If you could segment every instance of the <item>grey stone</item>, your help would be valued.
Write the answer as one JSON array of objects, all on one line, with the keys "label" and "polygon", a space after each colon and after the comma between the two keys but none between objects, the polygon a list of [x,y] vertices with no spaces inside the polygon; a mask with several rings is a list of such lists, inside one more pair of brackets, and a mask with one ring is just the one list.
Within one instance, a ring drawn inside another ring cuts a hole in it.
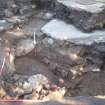
[{"label": "grey stone", "polygon": [[0,20],[0,31],[1,31],[13,28],[15,24],[11,22],[4,20]]},{"label": "grey stone", "polygon": [[5,16],[9,17],[13,15],[14,8],[12,7],[14,4],[14,0],[10,0],[6,1],[8,0],[2,0],[4,1],[0,0],[0,7],[1,13],[0,18],[7,17]]},{"label": "grey stone", "polygon": [[49,20],[53,18],[53,14],[49,12],[47,12],[46,14],[45,12],[44,19],[45,19]]},{"label": "grey stone", "polygon": [[101,30],[100,32],[100,30],[92,32],[93,33],[85,33],[81,31],[76,28],[71,24],[68,24],[63,21],[56,19],[54,19],[52,20],[41,29],[43,33],[54,38],[54,39],[65,40],[69,40],[71,42],[79,44],[83,44],[90,45],[95,42],[99,43],[100,42],[105,42],[105,33],[104,29],[103,31]]},{"label": "grey stone", "polygon": [[4,9],[0,8],[0,17],[1,19],[4,15],[5,17],[5,15],[4,11],[3,13]]},{"label": "grey stone", "polygon": [[48,47],[54,44],[54,40],[51,38],[46,37],[46,38],[43,39],[42,42],[45,47]]},{"label": "grey stone", "polygon": [[56,15],[54,15],[58,18],[63,19],[68,22],[72,23],[77,27],[83,31],[88,32],[90,32],[95,29],[102,29],[104,28],[105,20],[105,3],[104,1],[94,0],[86,0],[88,1],[84,0],[59,0],[55,1],[54,9],[53,9]]},{"label": "grey stone", "polygon": [[25,94],[24,99],[28,100],[26,99],[32,99],[32,94],[28,94],[30,95],[26,95]]},{"label": "grey stone", "polygon": [[9,9],[5,9],[4,13],[5,11],[5,16],[8,17],[12,17],[13,16],[13,12],[8,10]]},{"label": "grey stone", "polygon": [[21,16],[14,16],[10,18],[6,18],[6,20],[12,23],[17,23],[15,24],[22,23],[23,23],[27,21],[27,19],[25,19],[24,15],[23,17]]},{"label": "grey stone", "polygon": [[61,73],[62,77],[65,78],[68,76],[68,72],[64,70],[62,70]]},{"label": "grey stone", "polygon": [[88,12],[95,13],[97,13],[103,10],[105,8],[102,6],[105,6],[104,2],[95,0],[90,1],[92,0],[86,0],[88,1],[84,0],[64,0],[66,1],[62,0],[56,0],[60,3],[61,3],[69,8],[73,7],[71,8],[75,9],[84,10]]},{"label": "grey stone", "polygon": [[54,14],[50,12],[42,11],[39,13],[38,13],[36,17],[39,18],[43,19],[44,20],[48,20],[52,19]]},{"label": "grey stone", "polygon": [[39,92],[40,92],[43,87],[43,85],[48,83],[48,80],[44,75],[40,74],[36,74],[38,75],[34,75],[30,77],[29,77],[28,81],[33,89]]},{"label": "grey stone", "polygon": [[23,6],[19,11],[21,15],[27,14],[31,14],[32,10],[32,7],[27,5],[28,6]]},{"label": "grey stone", "polygon": [[27,15],[31,16],[32,13],[35,7],[35,5],[33,8],[32,0],[15,0],[15,4],[16,4],[18,9],[18,13],[21,15]]},{"label": "grey stone", "polygon": [[100,44],[94,43],[93,45],[94,49],[95,49],[100,52],[102,53],[100,54],[105,53],[105,43],[98,43]]},{"label": "grey stone", "polygon": [[0,18],[6,17],[10,17],[17,14],[24,15],[29,14],[27,15],[31,14],[32,10],[33,12],[34,7],[32,6],[33,4],[32,5],[32,0],[24,0],[26,1],[22,0],[10,0],[6,1],[8,0],[2,0],[4,1],[0,0]]},{"label": "grey stone", "polygon": [[32,39],[26,39],[19,41],[19,43],[17,44],[16,51],[16,56],[20,56],[25,55],[32,51],[34,48],[34,44]]}]

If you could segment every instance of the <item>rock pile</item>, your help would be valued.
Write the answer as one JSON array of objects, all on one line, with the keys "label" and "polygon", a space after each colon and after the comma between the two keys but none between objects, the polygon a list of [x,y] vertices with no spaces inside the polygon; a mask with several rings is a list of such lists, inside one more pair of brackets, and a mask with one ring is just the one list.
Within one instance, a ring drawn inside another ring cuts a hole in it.
[{"label": "rock pile", "polygon": [[6,17],[10,17],[14,15],[15,12],[16,14],[16,6],[14,0],[8,0],[8,2],[5,0],[4,1],[0,0],[0,16],[1,14],[0,18]]},{"label": "rock pile", "polygon": [[[5,99],[7,96],[8,91],[10,93],[9,96],[12,99],[25,99],[40,100],[51,100],[49,99],[55,100],[63,98],[63,96],[64,96],[66,92],[66,88],[64,87],[59,87],[59,84],[58,85],[58,86],[53,84],[54,83],[50,83],[50,80],[49,82],[48,78],[41,74],[37,74],[29,77],[27,76],[21,76],[14,74],[16,75],[12,76],[12,80],[13,78],[15,82],[13,83],[15,84],[12,84],[8,81],[4,81],[4,86],[3,84],[1,85],[5,87],[1,87],[0,92],[0,99]],[[10,79],[9,77],[8,79]],[[58,82],[60,83],[62,82]]]},{"label": "rock pile", "polygon": [[22,0],[8,0],[8,3],[7,0],[1,1],[3,0],[0,0],[0,18],[7,17],[11,17],[17,14],[24,15],[29,15],[30,16],[32,14],[33,10],[35,7],[36,6],[32,4],[32,0],[24,0],[26,1]]},{"label": "rock pile", "polygon": [[27,14],[31,15],[33,10],[35,7],[35,5],[32,5],[32,0],[24,0],[26,1],[22,0],[15,0],[16,5],[18,9],[19,14],[23,15],[27,15]]}]

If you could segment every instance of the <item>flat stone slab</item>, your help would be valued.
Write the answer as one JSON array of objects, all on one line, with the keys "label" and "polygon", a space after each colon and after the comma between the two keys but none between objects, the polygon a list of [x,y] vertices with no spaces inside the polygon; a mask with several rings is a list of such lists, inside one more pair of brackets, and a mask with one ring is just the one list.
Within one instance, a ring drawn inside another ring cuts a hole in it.
[{"label": "flat stone slab", "polygon": [[96,13],[102,11],[104,8],[105,4],[105,0],[56,0],[60,3],[61,3],[69,8],[69,7],[72,8],[70,7],[77,9],[78,10],[79,9],[87,11],[92,13]]},{"label": "flat stone slab", "polygon": [[49,23],[48,23],[41,29],[43,33],[44,33],[56,39],[65,40],[69,40],[74,43],[80,44],[84,44],[88,45],[93,43],[95,42],[99,43],[97,42],[105,42],[105,30],[101,31],[103,30],[99,31],[101,30],[97,31],[95,31],[91,33],[85,33],[79,30],[72,25],[70,24],[68,24],[63,21],[56,19],[51,20]]},{"label": "flat stone slab", "polygon": [[13,27],[15,23],[4,20],[0,20],[0,31],[6,30],[12,28],[13,28]]}]

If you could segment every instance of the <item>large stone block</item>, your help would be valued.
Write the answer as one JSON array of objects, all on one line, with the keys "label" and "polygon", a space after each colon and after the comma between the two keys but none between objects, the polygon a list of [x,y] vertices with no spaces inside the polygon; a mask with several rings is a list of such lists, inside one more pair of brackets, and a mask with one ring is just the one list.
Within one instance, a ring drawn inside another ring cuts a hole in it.
[{"label": "large stone block", "polygon": [[104,28],[105,20],[105,2],[103,2],[104,0],[99,1],[97,0],[56,0],[55,4],[53,8],[54,8],[54,11],[56,15],[55,15],[56,17],[61,19],[65,19],[65,21],[73,23],[75,26],[82,30],[86,32],[89,32],[95,29],[102,29]]},{"label": "large stone block", "polygon": [[42,32],[56,39],[65,40],[69,40],[74,43],[80,44],[84,44],[89,45],[95,42],[99,43],[100,42],[105,42],[105,32],[104,30],[102,31],[103,30],[99,31],[95,31],[91,33],[85,33],[81,31],[76,28],[71,24],[67,24],[66,22],[56,19],[55,19],[53,20],[52,20],[42,28]]}]

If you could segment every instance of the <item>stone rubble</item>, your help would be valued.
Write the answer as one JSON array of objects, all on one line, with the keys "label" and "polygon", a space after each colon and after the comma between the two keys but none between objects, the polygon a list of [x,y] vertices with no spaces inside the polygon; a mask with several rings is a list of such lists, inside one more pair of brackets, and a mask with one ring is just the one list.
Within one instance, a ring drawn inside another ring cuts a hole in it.
[{"label": "stone rubble", "polygon": [[[15,11],[14,12],[15,9],[16,8],[11,6],[15,5],[14,2],[14,0],[9,0],[8,2],[5,0],[3,0],[5,1],[0,1],[1,6],[0,4],[0,7],[2,11],[3,9],[2,14],[4,14],[2,17],[4,16],[9,17],[13,16]],[[5,4],[3,5],[2,2]],[[6,7],[3,6],[5,5]]]},{"label": "stone rubble", "polygon": [[[56,100],[57,96],[58,98],[59,99],[64,97],[62,96],[64,96],[66,92],[66,88],[64,87],[55,88],[55,90],[52,90],[52,85],[51,85],[52,83],[49,84],[48,82],[49,82],[48,78],[41,74],[37,74],[29,77],[26,78],[28,79],[21,79],[25,76],[21,77],[20,75],[16,75],[19,77],[19,80],[15,81],[15,83],[13,84],[6,82],[5,83],[5,88],[4,85],[2,85],[3,87],[0,88],[0,99],[5,99],[5,98],[7,95],[8,89],[11,93],[12,94],[8,97],[11,97],[11,99],[15,99],[13,98],[19,99],[21,97],[22,99],[26,99],[39,100],[39,99],[42,100],[49,100],[51,99]],[[46,88],[45,86],[47,86],[48,84],[50,88]],[[3,89],[3,88],[7,90],[6,91],[4,90]],[[20,80],[22,81],[24,82],[20,82]],[[12,90],[9,90],[10,89]]]},{"label": "stone rubble", "polygon": [[[40,91],[43,87],[41,86],[47,84],[49,81],[46,77],[41,74],[36,74],[38,75],[31,76],[28,80],[28,81],[33,89]],[[40,88],[39,89],[39,87],[40,87]]]},{"label": "stone rubble", "polygon": [[24,15],[33,15],[31,14],[36,7],[36,6],[32,4],[32,0],[24,0],[26,1],[22,0],[8,0],[8,3],[7,0],[1,1],[3,0],[0,0],[0,14],[1,12],[0,16],[1,14],[0,18],[7,17],[11,17],[17,14]]},{"label": "stone rubble", "polygon": [[32,4],[31,1],[33,0],[24,0],[26,1],[22,0],[15,0],[15,2],[18,8],[18,10],[21,15],[30,14],[32,14],[30,13],[34,10],[32,9],[35,8],[35,5],[34,8]]}]

